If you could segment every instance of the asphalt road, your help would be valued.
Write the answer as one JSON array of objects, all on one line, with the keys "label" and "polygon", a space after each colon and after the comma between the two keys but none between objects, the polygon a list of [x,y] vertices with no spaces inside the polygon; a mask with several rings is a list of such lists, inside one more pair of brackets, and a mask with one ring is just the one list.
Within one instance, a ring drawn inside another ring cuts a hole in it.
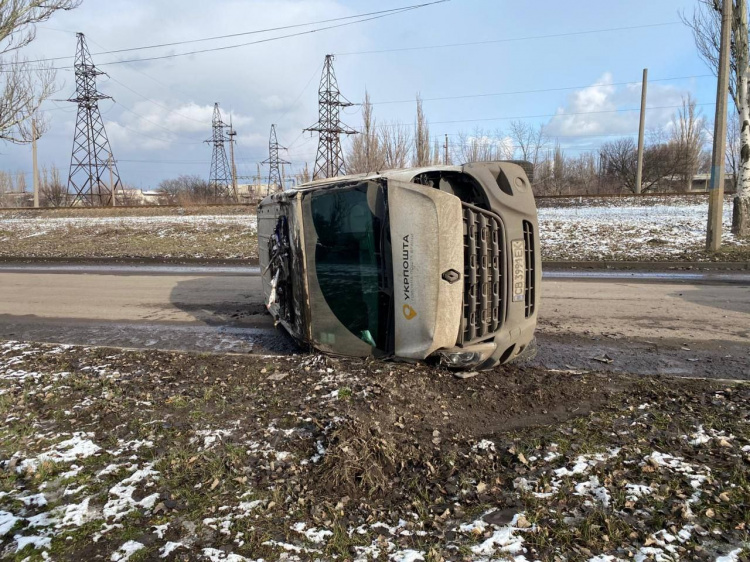
[{"label": "asphalt road", "polygon": [[[290,342],[275,330],[269,317],[264,313],[258,268],[218,268],[166,266],[18,266],[0,266],[0,338],[75,344],[184,350],[283,353],[293,350]],[[542,286],[537,364],[556,369],[604,369],[633,372],[750,379],[750,274],[645,274],[548,272]]]}]

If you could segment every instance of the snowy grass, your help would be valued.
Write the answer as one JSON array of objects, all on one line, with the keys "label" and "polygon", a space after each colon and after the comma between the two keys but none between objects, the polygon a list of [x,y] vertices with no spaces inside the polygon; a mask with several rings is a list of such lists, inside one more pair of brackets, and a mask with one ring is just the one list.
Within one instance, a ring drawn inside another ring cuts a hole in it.
[{"label": "snowy grass", "polygon": [[0,218],[0,256],[27,257],[68,257],[72,258],[101,257],[122,258],[126,257],[165,258],[257,259],[257,216],[246,215],[191,215],[84,217],[50,217],[45,215],[8,218]]},{"label": "snowy grass", "polygon": [[[623,391],[624,379],[607,386],[616,376],[592,377],[545,373],[546,384],[580,385],[614,397],[590,414],[546,426],[530,426],[512,432],[484,425],[474,433],[460,425],[436,428],[429,414],[438,404],[411,398],[412,408],[398,408],[391,422],[402,439],[386,443],[392,424],[378,424],[362,430],[372,438],[368,470],[383,470],[380,453],[387,444],[403,464],[388,475],[388,488],[374,495],[360,489],[326,487],[331,459],[351,446],[342,432],[357,408],[371,417],[392,407],[397,396],[415,394],[408,382],[422,377],[454,401],[455,391],[471,395],[472,415],[483,415],[479,393],[507,394],[497,383],[501,376],[529,378],[534,372],[497,372],[460,382],[448,374],[407,366],[375,364],[369,373],[364,362],[331,362],[319,356],[274,358],[230,357],[213,364],[211,357],[151,352],[145,353],[6,342],[0,347],[0,559],[32,561],[54,559],[152,560],[171,557],[232,562],[329,560],[400,561],[580,560],[606,562],[633,560],[742,560],[748,555],[750,431],[750,388],[703,381],[644,380]],[[455,444],[443,451],[432,440],[435,432]],[[383,384],[397,369],[403,374],[402,384]],[[329,398],[344,385],[352,390],[346,397]],[[523,409],[532,408],[535,395],[523,395]],[[454,406],[437,417],[459,415]],[[19,378],[18,371],[36,375]]]},{"label": "snowy grass", "polygon": [[[33,213],[0,213],[0,256],[73,258],[100,257],[122,258],[131,257],[156,258],[257,259],[257,218],[249,208],[242,208],[240,214],[169,214],[142,216],[125,216],[129,209],[120,209],[112,216],[96,216],[93,210],[68,210]],[[704,196],[666,197],[570,198],[539,201],[539,220],[543,260],[552,261],[593,261],[608,260],[631,261],[708,261],[712,260],[743,261],[750,259],[750,242],[737,240],[730,232],[731,214],[731,198],[726,199],[724,209],[724,248],[718,257],[706,253],[704,249],[708,203]],[[211,207],[199,210],[209,212]]]},{"label": "snowy grass", "polygon": [[[647,198],[626,197],[613,199],[571,198],[545,201],[539,210],[539,220],[543,259],[553,261],[563,260],[584,261],[615,260],[640,261],[699,261],[711,259],[704,251],[708,205],[705,197]],[[736,239],[731,233],[731,201],[728,197],[724,206],[724,231],[725,259],[747,259],[750,255],[750,242]]]}]

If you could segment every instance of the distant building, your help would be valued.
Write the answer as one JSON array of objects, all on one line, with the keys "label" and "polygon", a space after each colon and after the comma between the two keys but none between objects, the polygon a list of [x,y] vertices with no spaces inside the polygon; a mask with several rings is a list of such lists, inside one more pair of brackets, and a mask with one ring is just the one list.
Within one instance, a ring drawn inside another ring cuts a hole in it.
[{"label": "distant building", "polygon": [[[692,192],[707,192],[710,184],[711,174],[709,173],[702,173],[694,175],[690,190]],[[736,185],[734,174],[728,173],[725,176],[725,191],[732,192],[735,190],[735,183]]]}]

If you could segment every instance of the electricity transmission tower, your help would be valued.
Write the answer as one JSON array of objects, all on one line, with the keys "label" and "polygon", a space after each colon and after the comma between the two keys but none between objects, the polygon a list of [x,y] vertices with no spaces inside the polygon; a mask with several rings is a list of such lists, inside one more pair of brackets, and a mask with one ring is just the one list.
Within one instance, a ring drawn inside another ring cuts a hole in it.
[{"label": "electricity transmission tower", "polygon": [[122,184],[106,133],[98,105],[99,100],[112,98],[97,91],[96,77],[104,73],[96,69],[86,43],[84,33],[76,33],[78,42],[74,67],[76,83],[76,96],[67,101],[78,104],[76,124],[68,183],[68,193],[72,198],[69,205],[81,204],[90,206],[101,205],[115,205],[117,189],[122,190]]},{"label": "electricity transmission tower", "polygon": [[286,150],[286,148],[279,145],[277,138],[275,124],[272,124],[270,133],[269,144],[269,158],[261,163],[265,164],[269,164],[269,177],[267,189],[267,196],[270,191],[271,185],[274,185],[276,189],[282,190],[284,188],[280,171],[280,165],[286,164],[290,164],[290,162],[280,159],[279,154],[279,150]]},{"label": "electricity transmission tower", "polygon": [[225,146],[225,142],[230,142],[234,139],[228,139],[225,135],[225,129],[229,127],[222,120],[218,102],[215,103],[212,121],[213,135],[211,139],[204,142],[213,145],[211,165],[209,180],[209,187],[213,192],[214,197],[218,199],[232,197],[233,177],[227,156]]},{"label": "electricity transmission tower", "polygon": [[340,108],[354,105],[341,95],[333,68],[334,55],[326,55],[319,91],[319,119],[317,123],[304,131],[319,132],[319,143],[313,175],[313,179],[319,179],[340,176],[344,171],[345,165],[340,140],[340,134],[352,135],[357,132],[340,122]]}]

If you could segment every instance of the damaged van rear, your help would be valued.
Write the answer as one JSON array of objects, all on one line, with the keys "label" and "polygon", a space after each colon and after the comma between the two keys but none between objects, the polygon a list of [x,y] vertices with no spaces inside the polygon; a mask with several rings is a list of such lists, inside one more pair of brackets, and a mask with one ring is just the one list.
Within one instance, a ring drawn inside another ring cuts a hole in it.
[{"label": "damaged van rear", "polygon": [[438,359],[450,368],[487,369],[530,354],[537,319],[541,270],[536,206],[525,167],[514,162],[485,162],[454,166],[440,166],[320,180],[264,198],[258,209],[259,251],[265,302],[270,315],[301,344],[334,355],[415,360]]}]

